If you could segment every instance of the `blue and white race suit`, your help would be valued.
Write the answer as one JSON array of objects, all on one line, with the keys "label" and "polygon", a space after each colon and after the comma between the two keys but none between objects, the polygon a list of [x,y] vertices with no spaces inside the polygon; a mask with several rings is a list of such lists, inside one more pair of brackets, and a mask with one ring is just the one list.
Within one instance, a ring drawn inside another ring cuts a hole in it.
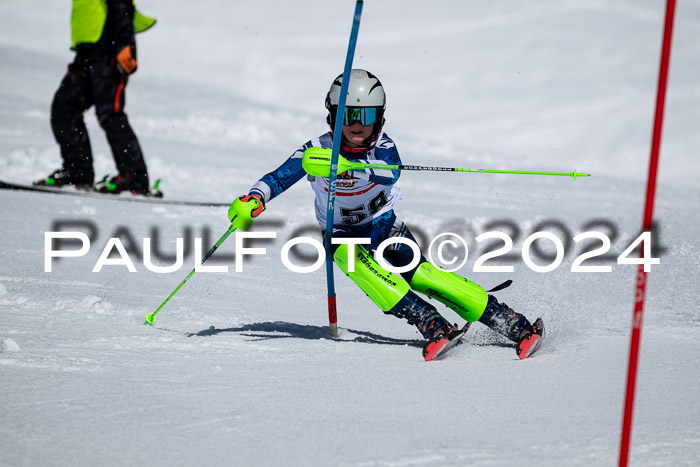
[{"label": "blue and white race suit", "polygon": [[[417,242],[406,226],[393,212],[394,204],[401,199],[401,191],[395,184],[399,177],[401,171],[385,169],[366,169],[361,171],[355,170],[339,175],[336,184],[336,195],[334,215],[334,237],[354,237],[370,238],[371,242],[364,246],[371,250],[376,249],[379,244],[390,237],[404,237]],[[266,203],[282,193],[301,179],[306,173],[302,166],[303,152],[310,147],[332,148],[333,140],[332,133],[329,132],[308,142],[297,150],[279,167],[261,178],[251,189],[249,194],[261,195]],[[369,149],[363,149],[358,152],[345,148],[341,149],[341,153],[347,160],[378,164],[400,165],[401,161],[394,142],[384,132],[380,132],[375,146]],[[324,231],[326,223],[329,178],[307,176],[315,193],[315,212],[318,223]],[[410,263],[413,257],[413,252],[406,244],[394,243],[385,250],[384,258],[394,266],[402,267]],[[417,267],[401,275],[409,282]],[[425,258],[421,254],[420,263],[425,262]]]},{"label": "blue and white race suit", "polygon": [[[336,184],[336,196],[333,226],[350,225],[361,226],[391,211],[396,201],[401,200],[401,191],[395,184],[401,171],[384,169],[366,169],[361,171],[356,170],[339,175]],[[332,148],[333,140],[332,132],[328,132],[320,137],[312,139],[297,150],[279,167],[261,178],[251,189],[249,194],[261,195],[266,203],[278,196],[306,175],[302,165],[303,152],[310,147]],[[400,157],[393,141],[384,132],[380,132],[375,146],[359,153],[341,149],[341,154],[349,160],[377,164],[387,164],[396,165],[401,164]],[[329,178],[307,176],[315,195],[315,208],[316,218],[321,227],[325,228],[326,222]]]}]

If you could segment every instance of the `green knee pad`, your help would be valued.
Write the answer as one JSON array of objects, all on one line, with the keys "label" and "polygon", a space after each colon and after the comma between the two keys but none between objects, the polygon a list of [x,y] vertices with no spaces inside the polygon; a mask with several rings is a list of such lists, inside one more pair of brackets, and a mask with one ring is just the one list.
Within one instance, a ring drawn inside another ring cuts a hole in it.
[{"label": "green knee pad", "polygon": [[488,294],[482,287],[452,272],[447,272],[428,262],[423,262],[417,269],[411,281],[411,287],[418,291],[438,300],[455,311],[464,319],[470,322],[477,321],[484,312],[488,299]]},{"label": "green knee pad", "polygon": [[366,293],[368,297],[386,313],[390,310],[406,295],[410,288],[406,281],[381,267],[362,245],[350,245],[354,249],[349,260],[354,260],[354,271],[349,273],[348,252],[348,244],[341,244],[334,254],[334,260],[341,270]]}]

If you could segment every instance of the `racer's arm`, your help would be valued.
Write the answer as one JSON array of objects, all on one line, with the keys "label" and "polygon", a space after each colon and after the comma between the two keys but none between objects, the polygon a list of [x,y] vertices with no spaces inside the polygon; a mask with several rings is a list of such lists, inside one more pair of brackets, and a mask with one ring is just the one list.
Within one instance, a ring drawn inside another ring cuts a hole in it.
[{"label": "racer's arm", "polygon": [[[351,175],[357,178],[364,179],[377,184],[390,186],[396,184],[400,175],[400,170],[378,169],[367,168],[362,170],[353,170]],[[401,165],[401,160],[398,151],[392,141],[388,140],[391,144],[381,144],[376,147],[374,151],[374,156],[376,160],[362,159],[354,159],[350,161],[371,164]]]},{"label": "racer's arm", "polygon": [[308,147],[305,145],[289,157],[281,166],[265,175],[251,187],[248,194],[262,199],[265,204],[281,194],[297,182],[306,175],[302,165],[302,161],[303,151]]}]

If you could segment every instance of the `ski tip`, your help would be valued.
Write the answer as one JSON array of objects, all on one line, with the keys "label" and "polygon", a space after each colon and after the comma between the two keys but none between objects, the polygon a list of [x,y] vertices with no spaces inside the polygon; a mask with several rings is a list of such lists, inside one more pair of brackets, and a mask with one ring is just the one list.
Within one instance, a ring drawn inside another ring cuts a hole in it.
[{"label": "ski tip", "polygon": [[448,338],[444,338],[436,341],[431,341],[426,344],[423,349],[423,356],[426,361],[431,361],[439,357],[446,349],[449,342]]},{"label": "ski tip", "polygon": [[534,334],[527,339],[526,339],[519,344],[518,349],[518,357],[522,360],[529,358],[535,351],[538,348],[541,336]]},{"label": "ski tip", "polygon": [[522,361],[532,356],[539,348],[545,332],[543,318],[537,318],[533,324],[534,332],[523,339],[517,344],[516,351],[518,356]]},{"label": "ski tip", "polygon": [[472,322],[468,322],[460,329],[458,329],[456,324],[449,334],[436,340],[428,341],[423,348],[423,356],[426,361],[431,361],[437,359],[455,346],[460,344],[462,341]]}]

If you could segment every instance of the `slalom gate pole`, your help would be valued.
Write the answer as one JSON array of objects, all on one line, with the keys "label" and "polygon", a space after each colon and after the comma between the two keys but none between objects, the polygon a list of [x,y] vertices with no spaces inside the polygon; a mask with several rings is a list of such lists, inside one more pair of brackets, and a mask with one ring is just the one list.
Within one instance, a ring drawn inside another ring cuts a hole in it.
[{"label": "slalom gate pole", "polygon": [[[662,132],[666,90],[671,49],[673,27],[675,7],[675,0],[667,0],[657,94],[647,186],[643,225],[643,231],[651,231],[658,164]],[[638,270],[636,281],[635,301],[632,326],[625,403],[624,409],[619,462],[619,467],[627,467],[628,463],[631,437],[637,370],[643,320],[643,313],[646,293],[647,275],[644,266],[640,263]],[[640,253],[644,256],[644,248]]]},{"label": "slalom gate pole", "polygon": [[358,34],[363,4],[363,0],[357,0],[345,64],[334,128],[334,134],[329,177],[328,195],[325,243],[328,298],[329,332],[331,336],[336,337],[338,332],[337,327],[337,311],[333,272],[332,236],[333,230],[335,196],[339,154],[342,134],[342,123],[353,60]]},{"label": "slalom gate pole", "polygon": [[[153,325],[156,319],[156,315],[168,302],[196,272],[196,266],[165,300],[161,304],[153,313],[147,313],[144,324]],[[223,243],[236,229],[232,223],[225,234],[221,236],[214,246],[212,247],[202,259],[201,264],[204,264]],[[235,216],[231,221],[235,220]]]}]

